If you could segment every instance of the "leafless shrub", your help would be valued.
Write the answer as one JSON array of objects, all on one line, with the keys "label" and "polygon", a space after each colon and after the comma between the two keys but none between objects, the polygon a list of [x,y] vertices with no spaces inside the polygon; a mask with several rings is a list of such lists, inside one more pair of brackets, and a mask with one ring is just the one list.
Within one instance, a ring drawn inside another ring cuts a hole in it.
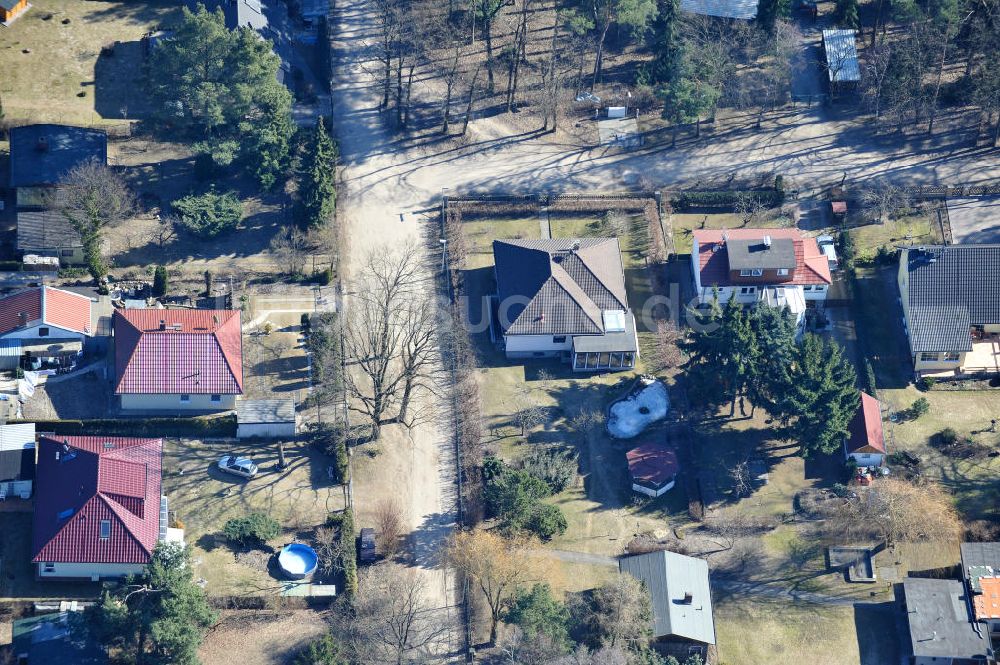
[{"label": "leafless shrub", "polygon": [[376,505],[375,516],[377,546],[382,555],[387,559],[391,559],[399,549],[400,537],[403,531],[403,522],[402,509],[396,498],[384,498]]}]

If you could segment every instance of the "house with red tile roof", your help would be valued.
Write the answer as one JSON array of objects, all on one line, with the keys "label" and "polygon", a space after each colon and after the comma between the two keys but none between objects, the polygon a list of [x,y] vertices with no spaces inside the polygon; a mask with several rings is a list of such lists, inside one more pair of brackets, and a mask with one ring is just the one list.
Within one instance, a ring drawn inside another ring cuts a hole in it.
[{"label": "house with red tile roof", "polygon": [[41,340],[81,340],[93,334],[91,314],[91,299],[83,295],[64,290],[44,286],[20,290],[0,298],[0,339]]},{"label": "house with red tile roof", "polygon": [[808,302],[825,301],[832,278],[828,260],[819,247],[817,241],[794,228],[742,228],[723,230],[694,229],[691,259],[696,292],[700,303],[710,302],[716,292],[723,303],[734,297],[741,303],[750,304],[762,301],[773,306],[785,306],[801,319]]},{"label": "house with red tile roof", "polygon": [[113,319],[115,369],[115,391],[123,410],[171,413],[209,412],[234,409],[237,397],[243,393],[241,312],[228,310],[127,309],[115,311]]},{"label": "house with red tile roof", "polygon": [[880,404],[878,400],[864,392],[861,391],[859,407],[848,427],[848,435],[844,444],[845,455],[848,461],[853,460],[860,466],[882,466],[887,453]]},{"label": "house with red tile roof", "polygon": [[44,435],[39,438],[33,525],[32,560],[39,579],[101,580],[140,573],[150,560],[153,550],[166,532],[165,499],[161,497],[161,471],[162,439]]}]

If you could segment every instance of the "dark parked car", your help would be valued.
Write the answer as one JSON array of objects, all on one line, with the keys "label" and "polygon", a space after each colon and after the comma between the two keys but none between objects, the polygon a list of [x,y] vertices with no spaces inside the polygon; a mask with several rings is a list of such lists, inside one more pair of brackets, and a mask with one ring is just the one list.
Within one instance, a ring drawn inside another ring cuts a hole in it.
[{"label": "dark parked car", "polygon": [[362,528],[360,532],[359,543],[359,559],[361,563],[368,563],[373,562],[377,559],[375,533],[374,529],[370,528]]}]

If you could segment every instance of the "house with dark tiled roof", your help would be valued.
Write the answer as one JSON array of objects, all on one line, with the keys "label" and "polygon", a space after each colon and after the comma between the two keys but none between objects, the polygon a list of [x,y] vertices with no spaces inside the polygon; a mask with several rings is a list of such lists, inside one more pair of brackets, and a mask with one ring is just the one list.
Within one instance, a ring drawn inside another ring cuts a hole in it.
[{"label": "house with dark tiled roof", "polygon": [[56,256],[62,265],[79,265],[85,263],[82,240],[79,232],[64,214],[59,211],[50,209],[22,210],[17,212],[17,249],[24,254],[33,254],[41,256]]},{"label": "house with dark tiled roof", "polygon": [[24,340],[41,343],[63,341],[82,342],[84,338],[93,335],[91,299],[83,295],[69,291],[44,286],[20,290],[0,298],[0,340]]},{"label": "house with dark tiled roof", "polygon": [[887,452],[886,448],[880,404],[878,400],[864,392],[861,392],[859,406],[848,427],[848,435],[845,440],[844,447],[846,458],[855,462],[859,467],[882,466]]},{"label": "house with dark tiled roof", "polygon": [[44,435],[39,438],[33,523],[32,562],[40,579],[65,579],[98,580],[140,573],[149,562],[157,542],[167,539],[166,500],[161,495],[161,471],[162,439]]},{"label": "house with dark tiled roof", "polygon": [[914,370],[917,374],[944,377],[1000,373],[1000,245],[951,245],[901,249],[897,280]]},{"label": "house with dark tiled roof", "polygon": [[634,367],[638,352],[635,319],[627,300],[620,248],[617,238],[589,238],[585,239],[495,240],[493,246],[498,293],[491,307],[493,330],[501,335],[507,358],[531,358],[560,357],[578,371],[601,371]]},{"label": "house with dark tiled roof", "polygon": [[793,228],[743,228],[724,230],[694,229],[691,257],[695,291],[700,303],[709,303],[717,293],[721,303],[733,298],[746,305],[761,302],[774,306],[786,307],[801,321],[808,304],[825,302],[832,278],[828,259],[820,249],[816,240]]},{"label": "house with dark tiled roof", "polygon": [[17,190],[17,207],[47,207],[52,190],[72,169],[89,161],[96,161],[101,164],[107,164],[107,136],[104,131],[60,124],[36,124],[10,128],[9,134],[10,142],[10,175],[9,186]]},{"label": "house with dark tiled roof", "polygon": [[241,312],[229,310],[127,309],[115,311],[113,319],[115,370],[115,391],[123,410],[172,413],[208,412],[234,409],[237,397],[243,393]]}]

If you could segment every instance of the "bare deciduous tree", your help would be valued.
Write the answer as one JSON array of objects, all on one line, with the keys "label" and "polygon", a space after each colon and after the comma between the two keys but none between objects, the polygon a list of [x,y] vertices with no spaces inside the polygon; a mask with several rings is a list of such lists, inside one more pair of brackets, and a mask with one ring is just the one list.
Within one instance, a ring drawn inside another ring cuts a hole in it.
[{"label": "bare deciduous tree", "polygon": [[427,662],[447,630],[447,623],[433,613],[426,598],[426,578],[417,571],[392,563],[384,563],[364,569],[359,579],[359,592],[346,619],[347,641],[353,654],[352,662],[386,663]]},{"label": "bare deciduous tree", "polygon": [[59,183],[59,194],[54,204],[80,234],[86,260],[92,276],[99,278],[106,274],[108,265],[101,252],[101,236],[104,229],[118,224],[135,214],[137,203],[134,195],[123,178],[112,169],[96,160],[92,160],[81,164],[70,170]]},{"label": "bare deciduous tree", "polygon": [[395,421],[410,426],[432,415],[424,408],[418,408],[418,393],[433,389],[433,372],[438,352],[437,340],[432,311],[422,299],[418,289],[419,271],[417,253],[413,248],[400,251],[381,248],[370,253],[357,282],[347,312],[344,340],[349,367],[345,380],[350,401],[349,409],[366,417],[371,429],[371,439],[377,439],[382,425]]},{"label": "bare deciduous tree", "polygon": [[918,486],[902,479],[885,478],[868,487],[858,487],[854,496],[847,499],[828,518],[826,528],[831,537],[846,542],[880,538],[890,545],[900,542],[952,542],[957,540],[962,532],[961,522],[950,500],[938,486],[929,483]]},{"label": "bare deciduous tree", "polygon": [[877,178],[864,188],[862,195],[863,206],[868,213],[874,216],[878,223],[883,223],[887,220],[891,221],[899,211],[909,206],[911,202],[909,194],[903,189],[883,178]]},{"label": "bare deciduous tree", "polygon": [[270,242],[270,251],[279,265],[286,267],[289,273],[297,275],[302,273],[304,269],[308,250],[307,236],[297,226],[283,226]]}]

